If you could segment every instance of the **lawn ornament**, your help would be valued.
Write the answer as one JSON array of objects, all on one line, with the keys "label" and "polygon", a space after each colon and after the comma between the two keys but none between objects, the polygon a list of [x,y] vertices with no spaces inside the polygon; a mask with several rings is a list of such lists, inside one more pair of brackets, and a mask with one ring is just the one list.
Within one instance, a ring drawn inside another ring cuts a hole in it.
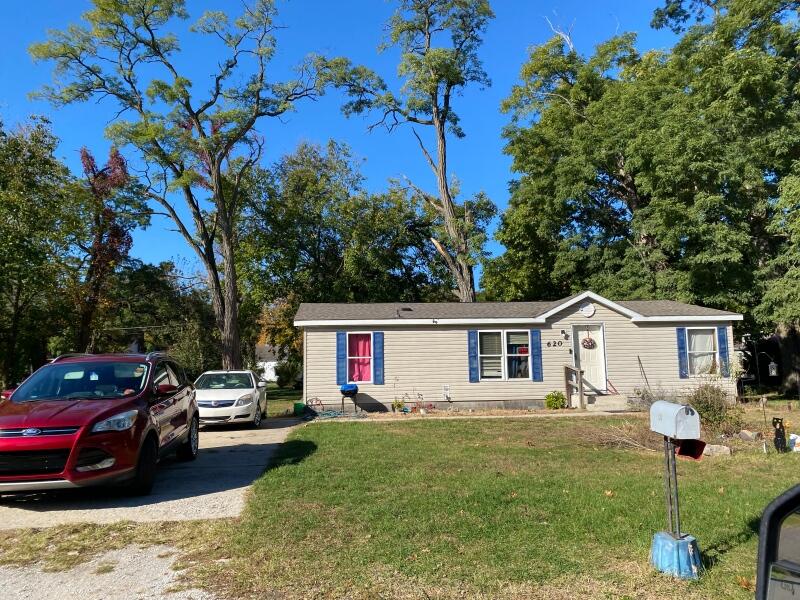
[{"label": "lawn ornament", "polygon": [[777,452],[782,453],[787,451],[787,446],[786,433],[783,421],[783,418],[773,417],[772,422],[772,426],[774,430],[774,446]]},{"label": "lawn ornament", "polygon": [[768,365],[768,372],[770,377],[777,377],[778,375],[778,364],[773,361],[771,361]]},{"label": "lawn ornament", "polygon": [[660,571],[684,579],[698,579],[702,567],[700,553],[696,538],[681,531],[680,513],[676,463],[676,455],[700,461],[706,444],[700,440],[700,425],[699,414],[691,406],[659,401],[651,406],[650,415],[650,426],[652,431],[663,435],[665,463],[664,478],[665,499],[667,519],[667,530],[655,533],[652,543],[650,559],[653,566]]}]

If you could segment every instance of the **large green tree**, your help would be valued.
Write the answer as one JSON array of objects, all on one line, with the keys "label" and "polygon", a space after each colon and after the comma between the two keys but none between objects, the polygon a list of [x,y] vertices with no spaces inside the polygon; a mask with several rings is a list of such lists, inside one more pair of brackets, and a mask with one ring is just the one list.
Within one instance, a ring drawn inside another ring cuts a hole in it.
[{"label": "large green tree", "polygon": [[59,293],[64,283],[63,265],[70,248],[69,235],[79,228],[70,205],[69,187],[71,180],[68,170],[54,155],[57,144],[47,121],[35,119],[15,129],[6,129],[0,121],[0,274],[0,358],[3,367],[0,375],[3,385],[14,385],[29,370],[43,362],[47,354],[47,338],[64,325],[69,308],[63,304],[63,296]]},{"label": "large green tree", "polygon": [[800,150],[795,96],[794,45],[789,43],[794,25],[779,12],[766,10],[745,35],[729,21],[725,10],[712,23],[692,26],[670,52],[637,53],[633,34],[620,35],[598,46],[592,56],[582,56],[561,36],[533,49],[521,72],[522,79],[503,106],[513,117],[505,136],[519,176],[497,237],[509,250],[487,267],[484,283],[489,297],[505,299],[555,297],[588,288],[619,298],[670,298],[745,312],[752,327],[765,282],[760,276],[781,243],[770,230],[778,205],[779,185]]},{"label": "large green tree", "polygon": [[[236,271],[237,225],[242,203],[242,182],[261,156],[263,140],[255,130],[261,119],[280,116],[293,108],[297,100],[317,96],[323,89],[314,61],[302,64],[295,79],[281,83],[271,80],[268,66],[275,52],[274,23],[275,9],[272,0],[256,0],[244,6],[241,16],[232,20],[222,11],[207,12],[185,33],[204,36],[207,43],[221,47],[224,53],[210,77],[210,89],[200,93],[180,66],[181,51],[177,33],[189,16],[183,0],[94,0],[92,9],[83,14],[83,23],[49,33],[49,41],[31,46],[33,57],[55,63],[55,85],[44,87],[42,94],[58,105],[99,99],[114,102],[120,111],[106,131],[119,147],[133,147],[147,167],[148,195],[172,218],[176,227],[204,265],[222,345],[222,361],[225,368],[242,367],[238,313],[240,300]],[[185,221],[174,202],[183,202],[191,220]]]},{"label": "large green tree", "polygon": [[300,339],[292,325],[293,316],[299,302],[344,302],[421,301],[447,298],[452,284],[449,273],[438,261],[431,261],[432,220],[420,214],[419,208],[401,187],[395,187],[384,193],[369,193],[364,190],[359,166],[345,146],[330,141],[326,147],[302,143],[293,154],[284,157],[270,169],[258,171],[253,179],[246,217],[241,221],[242,259],[241,271],[248,290],[265,309],[262,320],[264,340],[289,354],[299,352]]},{"label": "large green tree", "polygon": [[[482,192],[462,202],[457,201],[458,187],[451,178],[448,161],[448,137],[462,138],[465,134],[454,106],[455,98],[469,85],[488,86],[489,82],[478,53],[487,24],[494,16],[488,0],[401,0],[397,11],[389,22],[387,47],[397,47],[401,53],[397,73],[403,80],[402,88],[392,92],[383,77],[363,67],[353,67],[345,60],[333,62],[335,83],[347,91],[351,99],[344,107],[345,114],[375,113],[379,120],[370,127],[385,126],[390,132],[402,125],[409,125],[436,183],[436,193],[429,193],[412,181],[407,182],[418,198],[424,202],[426,210],[437,217],[437,226],[430,241],[452,276],[461,302],[475,302],[474,266],[484,257],[485,230],[496,208]],[[416,128],[432,131],[434,151],[430,149]]]}]

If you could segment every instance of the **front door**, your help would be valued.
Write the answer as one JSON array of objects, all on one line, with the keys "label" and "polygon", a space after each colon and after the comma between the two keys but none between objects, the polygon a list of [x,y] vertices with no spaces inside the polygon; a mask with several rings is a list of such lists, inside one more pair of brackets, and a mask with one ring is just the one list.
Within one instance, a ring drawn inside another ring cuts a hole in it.
[{"label": "front door", "polygon": [[605,392],[607,387],[606,377],[604,336],[602,325],[575,325],[573,329],[574,342],[576,362],[575,366],[584,371],[584,382],[590,392]]}]

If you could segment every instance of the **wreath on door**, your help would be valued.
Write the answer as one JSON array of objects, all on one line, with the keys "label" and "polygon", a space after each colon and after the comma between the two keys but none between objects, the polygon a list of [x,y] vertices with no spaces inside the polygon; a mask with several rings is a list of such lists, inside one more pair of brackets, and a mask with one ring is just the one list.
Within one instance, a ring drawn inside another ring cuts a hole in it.
[{"label": "wreath on door", "polygon": [[596,343],[594,339],[587,333],[587,337],[584,338],[581,342],[582,347],[585,349],[593,349],[596,347]]}]

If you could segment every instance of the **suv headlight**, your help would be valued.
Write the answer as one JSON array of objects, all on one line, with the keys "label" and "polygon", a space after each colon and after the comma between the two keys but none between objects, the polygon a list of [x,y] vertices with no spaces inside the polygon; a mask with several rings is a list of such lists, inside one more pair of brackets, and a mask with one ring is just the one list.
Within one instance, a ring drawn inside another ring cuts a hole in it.
[{"label": "suv headlight", "polygon": [[245,406],[251,404],[253,400],[252,394],[248,393],[248,394],[240,396],[237,400],[235,404],[235,406]]},{"label": "suv headlight", "polygon": [[124,431],[131,428],[134,424],[138,414],[138,410],[130,410],[113,416],[97,423],[92,427],[92,432],[119,431]]}]

